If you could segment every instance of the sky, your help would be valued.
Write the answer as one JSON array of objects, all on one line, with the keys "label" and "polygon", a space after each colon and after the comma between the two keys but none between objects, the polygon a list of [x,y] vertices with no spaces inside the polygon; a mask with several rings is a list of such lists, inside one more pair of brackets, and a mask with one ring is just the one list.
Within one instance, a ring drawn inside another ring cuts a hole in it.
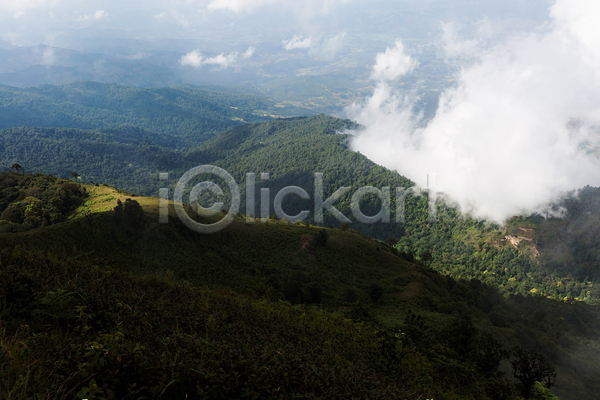
[{"label": "sky", "polygon": [[[174,62],[185,71],[199,71],[216,76],[245,68],[258,70],[268,64],[273,70],[310,67],[307,58],[327,72],[327,65],[353,69],[351,78],[372,89],[367,96],[339,113],[359,122],[365,129],[353,132],[352,148],[382,165],[395,170],[425,187],[427,173],[437,174],[437,187],[466,213],[500,222],[513,215],[543,209],[548,202],[562,197],[565,191],[587,185],[600,186],[600,170],[597,157],[591,153],[600,148],[598,133],[600,125],[600,32],[595,26],[600,18],[600,2],[588,0],[395,0],[172,0],[94,0],[83,2],[72,0],[0,0],[0,49],[41,44],[89,52],[106,52],[128,59],[144,58],[161,51],[179,51]],[[435,117],[424,118],[418,105],[426,90],[440,101]],[[58,64],[62,53],[48,48],[37,55],[43,65]],[[439,73],[435,88],[425,79]],[[432,67],[432,57],[436,58],[446,68]]]},{"label": "sky", "polygon": [[294,1],[272,0],[200,0],[170,1],[136,0],[123,1],[105,0],[95,0],[83,2],[71,0],[0,0],[0,34],[3,40],[19,45],[43,43],[49,44],[64,41],[63,37],[73,35],[75,31],[89,30],[118,32],[119,35],[141,38],[174,37],[192,37],[220,29],[226,29],[228,25],[250,23],[256,23],[256,29],[261,28],[255,15],[278,15],[270,22],[277,24],[298,24],[305,33],[316,27],[311,27],[311,21],[332,13],[338,5],[348,3],[350,0],[314,0]]},{"label": "sky", "polygon": [[[84,2],[73,0],[0,0],[0,39],[19,45],[49,44],[67,42],[66,38],[90,30],[104,35],[109,34],[141,38],[180,37],[192,38],[221,31],[225,35],[226,31],[244,27],[249,36],[260,35],[267,36],[270,30],[283,28],[289,36],[281,39],[291,40],[296,35],[317,39],[323,33],[338,35],[348,31],[371,33],[379,27],[385,30],[393,29],[394,25],[405,25],[406,21],[393,20],[393,12],[420,13],[437,25],[437,16],[447,19],[478,17],[487,15],[516,24],[520,21],[536,20],[543,18],[548,5],[546,0],[491,0],[481,1],[417,0],[374,1],[360,0],[129,0],[124,1],[108,0],[92,0]],[[365,18],[370,14],[376,15],[373,22]],[[364,18],[355,19],[356,14]]]}]

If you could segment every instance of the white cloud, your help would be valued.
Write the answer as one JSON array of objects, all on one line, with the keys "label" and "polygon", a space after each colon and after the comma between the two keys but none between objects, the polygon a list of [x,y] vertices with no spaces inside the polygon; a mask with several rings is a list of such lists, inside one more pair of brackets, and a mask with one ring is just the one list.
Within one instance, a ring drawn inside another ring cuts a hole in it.
[{"label": "white cloud", "polygon": [[372,70],[371,79],[382,81],[391,81],[405,74],[411,70],[416,66],[416,61],[405,53],[403,44],[399,39],[393,48],[386,48],[385,53],[379,53],[376,57],[376,62]]},{"label": "white cloud", "polygon": [[535,33],[507,40],[504,45],[491,47],[479,53],[477,62],[460,72],[457,86],[444,92],[436,115],[425,128],[419,128],[412,111],[413,99],[402,96],[390,80],[410,69],[409,57],[401,52],[400,46],[379,55],[371,77],[380,80],[374,93],[365,103],[348,109],[349,115],[365,126],[365,130],[356,134],[352,146],[377,162],[397,170],[423,186],[429,172],[437,173],[439,188],[457,201],[463,211],[471,211],[476,217],[486,217],[501,222],[512,215],[537,209],[563,192],[587,185],[600,186],[600,160],[582,151],[583,144],[598,145],[600,121],[600,34],[595,25],[600,16],[600,7],[597,3],[580,0],[559,0],[552,9],[553,29],[544,33]]},{"label": "white cloud", "polygon": [[464,55],[467,56],[473,56],[479,53],[481,42],[477,39],[472,39],[468,40],[460,38],[458,33],[459,27],[453,23],[442,23],[442,28],[443,34],[442,39],[444,46],[444,52],[449,57],[456,57]]},{"label": "white cloud", "polygon": [[490,20],[486,18],[480,21],[477,25],[475,30],[476,38],[470,39],[463,38],[459,33],[461,26],[455,23],[442,23],[442,40],[445,56],[449,58],[460,57],[478,57],[486,47],[490,47],[490,42],[499,27],[495,27]]},{"label": "white cloud", "polygon": [[174,10],[173,9],[170,13],[172,18],[174,18],[177,24],[178,25],[184,27],[182,28],[187,28],[190,24],[190,22],[186,16],[187,15],[178,12]]},{"label": "white cloud", "polygon": [[15,13],[14,16],[15,19],[18,19],[26,14],[26,12],[24,11],[19,11]]},{"label": "white cloud", "polygon": [[236,61],[238,53],[234,52],[226,56],[222,53],[214,57],[202,59],[202,65],[214,65],[218,69],[224,69],[228,67],[228,66]]},{"label": "white cloud", "polygon": [[198,51],[193,51],[189,53],[188,53],[181,57],[180,62],[181,65],[187,65],[195,67],[201,67],[203,58]]},{"label": "white cloud", "polygon": [[244,59],[248,59],[252,57],[252,56],[255,52],[255,48],[253,46],[249,46],[245,53],[243,53],[241,57]]},{"label": "white cloud", "polygon": [[162,12],[153,16],[154,19],[162,19],[166,14],[166,12]]},{"label": "white cloud", "polygon": [[180,64],[185,66],[188,65],[198,68],[204,65],[211,65],[216,67],[213,69],[219,70],[224,69],[236,63],[241,59],[248,59],[254,54],[255,50],[253,46],[250,46],[246,51],[240,55],[238,52],[233,52],[227,55],[223,53],[213,57],[203,57],[197,50],[186,54],[180,58]]},{"label": "white cloud", "polygon": [[329,39],[319,46],[311,48],[311,54],[317,58],[325,60],[333,60],[337,54],[342,48],[344,43],[344,39],[346,35],[345,32]]},{"label": "white cloud", "polygon": [[290,50],[302,48],[308,48],[312,47],[313,43],[312,41],[312,37],[303,38],[303,36],[294,35],[292,39],[286,40],[281,41],[284,45],[284,49],[289,51]]},{"label": "white cloud", "polygon": [[342,47],[346,34],[345,32],[324,41],[321,39],[315,39],[312,37],[305,38],[300,35],[294,35],[292,39],[282,41],[285,50],[289,51],[296,49],[309,49],[309,54],[316,59],[329,60],[333,60]]}]

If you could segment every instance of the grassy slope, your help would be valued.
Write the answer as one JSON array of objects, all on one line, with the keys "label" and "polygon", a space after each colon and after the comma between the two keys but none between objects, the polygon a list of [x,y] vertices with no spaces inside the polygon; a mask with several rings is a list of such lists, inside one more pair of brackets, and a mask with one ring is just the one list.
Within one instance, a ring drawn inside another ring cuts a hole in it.
[{"label": "grassy slope", "polygon": [[[409,262],[390,248],[357,232],[328,229],[329,239],[324,249],[309,242],[321,228],[289,225],[281,222],[249,225],[238,219],[230,227],[216,234],[205,236],[191,232],[176,220],[171,209],[171,224],[157,225],[157,199],[134,197],[148,214],[143,229],[131,229],[115,223],[110,212],[118,199],[125,200],[126,195],[108,187],[86,186],[91,196],[83,207],[65,223],[2,237],[2,248],[35,248],[59,258],[112,269],[163,276],[159,279],[182,278],[194,284],[233,288],[240,292],[274,299],[288,297],[292,300],[311,302],[311,288],[318,288],[322,306],[334,310],[342,306],[348,291],[352,290],[363,304],[370,303],[368,292],[374,282],[384,288],[383,301],[373,305],[376,316],[390,328],[406,321],[408,308],[428,317],[432,332],[447,325],[455,312],[468,312],[477,320],[480,327],[493,332],[508,345],[519,344],[537,348],[557,364],[561,382],[557,392],[567,397],[575,392],[579,398],[593,398],[595,366],[582,363],[598,350],[591,341],[597,337],[595,309],[545,301],[541,298],[517,298],[507,301],[491,288],[460,284],[420,265]],[[571,320],[572,315],[586,322]],[[431,369],[421,373],[432,374]]]}]

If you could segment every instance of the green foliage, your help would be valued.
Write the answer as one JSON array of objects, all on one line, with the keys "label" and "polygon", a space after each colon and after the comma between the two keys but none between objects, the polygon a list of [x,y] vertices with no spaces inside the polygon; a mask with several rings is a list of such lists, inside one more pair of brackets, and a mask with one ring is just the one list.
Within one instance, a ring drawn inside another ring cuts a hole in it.
[{"label": "green foliage", "polygon": [[[398,174],[377,166],[361,155],[346,149],[347,136],[334,134],[358,127],[353,123],[323,116],[273,121],[262,124],[246,124],[225,133],[216,134],[247,122],[266,121],[279,110],[288,110],[287,116],[298,115],[297,110],[275,107],[273,101],[256,96],[235,94],[185,86],[157,89],[146,89],[86,82],[60,86],[48,85],[26,89],[0,88],[0,127],[11,128],[0,131],[0,166],[8,169],[18,161],[29,169],[67,177],[76,169],[84,181],[107,182],[135,193],[158,194],[157,173],[170,171],[171,180],[162,184],[172,188],[180,175],[195,165],[214,164],[229,170],[240,184],[244,182],[246,172],[271,172],[271,179],[257,186],[271,189],[271,200],[280,188],[290,185],[300,186],[311,192],[314,171],[324,173],[324,193],[326,197],[342,186],[409,187],[413,184]],[[555,206],[556,211],[566,209],[566,219],[536,217],[514,218],[504,228],[458,215],[456,210],[440,205],[437,220],[430,223],[428,216],[428,196],[406,197],[404,224],[385,224],[363,225],[352,222],[352,228],[377,238],[398,237],[397,249],[404,253],[421,254],[428,251],[433,259],[421,260],[428,266],[459,279],[475,278],[500,288],[504,294],[533,293],[558,299],[579,300],[593,303],[600,298],[599,242],[600,189],[587,187]],[[291,215],[303,209],[312,209],[312,203],[288,195],[283,208]],[[373,215],[379,210],[379,200],[366,195],[360,205],[364,213]],[[1,224],[5,230],[18,230],[13,221],[23,212],[18,207]],[[349,194],[335,203],[342,213],[350,217]],[[326,212],[324,226],[340,226],[339,222]],[[200,143],[199,147],[182,150],[186,146]],[[520,244],[514,245],[507,240],[508,235]],[[55,156],[60,149],[61,159]]]},{"label": "green foliage", "polygon": [[520,383],[519,387],[521,396],[527,399],[532,398],[534,387],[536,382],[541,382],[547,388],[553,387],[556,382],[557,376],[554,369],[542,355],[530,350],[525,350],[519,347],[515,347],[512,352],[515,360],[511,361],[514,377],[518,379]]},{"label": "green foliage", "polygon": [[551,391],[539,382],[535,382],[535,388],[537,392],[537,398],[544,400],[560,400],[557,396],[553,395]]},{"label": "green foliage", "polygon": [[0,128],[19,127],[44,127],[89,129],[108,128],[118,128],[124,125],[134,126],[153,133],[148,136],[154,144],[169,147],[200,142],[218,133],[247,122],[268,121],[273,114],[286,116],[299,115],[299,110],[292,107],[278,108],[273,100],[251,94],[237,94],[186,85],[163,88],[145,88],[93,82],[76,82],[64,85],[45,85],[23,89],[0,87]]},{"label": "green foliage", "polygon": [[6,172],[2,172],[0,176],[0,221],[6,221],[0,227],[0,232],[9,232],[24,231],[65,221],[72,212],[83,203],[87,196],[86,189],[78,185],[46,175],[28,175]]},{"label": "green foliage", "polygon": [[[140,89],[80,82],[62,87],[46,86],[23,90],[0,88],[1,126],[45,126],[49,128],[11,128],[0,131],[0,165],[16,172],[0,174],[0,232],[15,232],[1,237],[1,248],[38,248],[59,259],[73,257],[104,269],[110,266],[142,274],[172,272],[174,278],[212,287],[229,287],[249,295],[298,304],[317,304],[333,310],[344,306],[347,317],[377,325],[378,359],[372,368],[390,374],[401,374],[403,381],[420,393],[445,398],[511,396],[498,365],[506,355],[501,345],[479,331],[486,325],[504,345],[537,348],[559,371],[564,392],[592,399],[598,370],[593,360],[598,328],[597,308],[570,302],[575,299],[593,303],[600,297],[598,280],[600,189],[587,187],[558,205],[567,210],[565,218],[519,217],[500,227],[459,215],[455,209],[440,205],[436,221],[429,221],[427,193],[406,198],[404,224],[342,225],[326,212],[325,226],[341,226],[328,231],[324,246],[316,244],[320,233],[308,221],[301,227],[272,219],[268,225],[257,224],[251,228],[239,223],[209,238],[194,234],[178,223],[159,227],[141,212],[148,205],[114,195],[117,205],[109,216],[90,213],[90,202],[76,219],[74,209],[87,199],[80,185],[28,173],[19,165],[68,177],[76,169],[84,179],[113,184],[140,193],[157,193],[157,173],[169,171],[171,180],[159,185],[172,188],[183,171],[200,164],[214,164],[227,169],[241,185],[247,172],[270,172],[271,179],[256,186],[271,189],[271,200],[280,188],[294,184],[311,192],[315,171],[324,173],[324,198],[342,186],[410,187],[412,182],[347,149],[347,136],[335,133],[357,128],[352,122],[321,116],[248,124],[221,134],[216,133],[246,122],[270,119],[257,110],[270,106],[267,100],[184,87],[164,89]],[[42,326],[62,332],[87,314],[74,292],[55,285],[38,292],[25,275],[3,283],[4,296],[24,310],[34,303],[32,314]],[[72,395],[110,397],[110,384],[90,372]],[[27,366],[11,378],[15,394],[37,379]],[[313,204],[288,195],[283,207],[291,216]],[[379,201],[366,195],[360,207],[367,216],[378,213]],[[356,230],[378,238],[399,237],[395,249],[367,239]],[[350,193],[334,205],[349,217]],[[177,387],[177,381],[164,377],[165,390]],[[112,339],[87,338],[107,348]],[[395,328],[402,321],[403,340],[397,340]],[[103,363],[90,352],[92,369]],[[182,151],[175,148],[194,143],[201,146]],[[543,296],[570,301],[566,303],[551,302]],[[126,386],[132,394],[145,386]],[[40,232],[16,233],[44,226]],[[469,378],[476,370],[478,387]],[[114,335],[121,331],[107,329],[103,334]],[[418,315],[405,313],[409,305]],[[132,343],[123,352],[133,351]]]},{"label": "green foliage", "polygon": [[[194,332],[206,332],[205,326],[193,325],[203,314],[226,322],[219,334],[236,330],[235,321],[249,322],[227,307],[203,312],[207,300],[187,300],[193,291],[171,301],[164,300],[172,285],[200,285],[206,293],[229,293],[232,289],[245,294],[242,301],[276,307],[278,299],[286,299],[300,311],[294,316],[301,321],[316,311],[307,306],[312,303],[322,308],[318,313],[338,313],[336,325],[345,319],[376,332],[369,338],[371,369],[392,382],[402,382],[402,390],[429,398],[513,398],[511,384],[498,368],[506,356],[505,345],[537,349],[556,365],[563,386],[583,399],[588,399],[596,369],[572,351],[574,340],[596,339],[600,327],[596,308],[582,304],[560,303],[536,296],[504,298],[497,290],[477,280],[458,282],[420,264],[410,257],[352,230],[329,229],[326,247],[314,246],[311,242],[322,228],[293,225],[281,220],[247,225],[242,218],[214,235],[195,234],[174,218],[167,224],[157,224],[156,199],[137,198],[128,204],[149,214],[138,228],[128,227],[115,211],[125,213],[128,195],[109,188],[89,188],[90,197],[80,210],[66,222],[24,234],[1,235],[0,293],[6,296],[0,314],[2,322],[14,320],[8,333],[25,322],[37,336],[49,329],[57,337],[66,337],[79,349],[50,356],[66,361],[61,385],[43,383],[56,390],[69,384],[72,371],[81,371],[77,389],[109,398],[109,390],[124,395],[160,384],[165,393],[178,393],[182,376],[200,379],[188,369],[202,370],[183,362],[182,370],[161,355],[153,355],[147,362],[162,368],[123,369],[116,356],[131,358],[137,344],[147,349],[164,348],[162,333],[171,339],[176,331],[162,331],[192,324]],[[206,349],[205,358],[220,360],[221,351],[210,352],[210,345],[193,341],[186,345],[184,334],[168,349],[183,349],[194,358],[197,346]],[[242,336],[225,349],[238,355],[240,349],[261,349],[259,343]],[[229,387],[233,375],[210,376],[216,387]],[[496,328],[490,323],[492,312],[503,317],[508,328]],[[386,302],[370,300],[369,290],[379,286]],[[147,381],[136,378],[151,370],[164,371]],[[22,269],[21,257],[31,257],[36,268]],[[86,331],[85,341],[75,341],[83,333],[69,334],[79,326]],[[329,339],[320,337],[305,345],[312,348]],[[123,381],[119,370],[136,377]],[[276,331],[281,338],[291,338],[286,330]],[[315,365],[323,365],[323,358],[310,358]],[[61,273],[57,265],[73,265]],[[14,375],[10,385],[22,385]],[[120,331],[126,340],[113,339]],[[35,247],[40,254],[22,250]],[[45,272],[49,275],[41,280],[35,277]],[[147,282],[164,282],[155,288]],[[157,345],[150,345],[145,338],[156,340]],[[187,394],[197,390],[184,385]],[[94,212],[96,205],[107,212]],[[259,332],[272,330],[266,324]],[[35,349],[54,348],[45,344]],[[255,315],[244,308],[243,315]],[[291,331],[302,331],[295,324]],[[52,376],[51,369],[41,375]],[[97,203],[104,198],[107,206]],[[218,296],[217,303],[227,302]],[[170,307],[181,307],[177,313]],[[591,356],[595,349],[585,351]],[[106,279],[113,283],[103,286]]]},{"label": "green foliage", "polygon": [[407,234],[400,238],[396,247],[401,251],[421,254],[430,253],[432,259],[426,263],[432,268],[459,279],[476,279],[497,287],[505,294],[536,294],[563,300],[581,300],[592,303],[596,302],[600,295],[600,274],[598,268],[600,212],[600,189],[587,187],[557,206],[568,210],[565,218],[545,218],[538,216],[513,218],[503,227],[461,215],[455,209],[438,203],[438,219],[433,223],[428,222],[428,196],[417,198],[408,196],[406,200],[404,229]]},{"label": "green foliage", "polygon": [[[5,331],[14,334],[2,336],[2,350],[9,349],[9,355],[0,374],[0,397],[10,399],[18,397],[10,395],[32,356],[40,361],[29,365],[31,379],[22,393],[48,398],[67,397],[75,392],[78,398],[123,398],[127,396],[154,398],[162,396],[169,398],[285,398],[316,397],[336,399],[361,398],[396,398],[409,395],[410,391],[392,375],[379,370],[379,337],[376,330],[324,311],[250,299],[227,290],[206,290],[153,278],[137,278],[125,273],[76,263],[51,260],[39,253],[2,251],[0,255],[1,267],[0,281],[3,289],[26,277],[33,282],[32,299],[39,299],[22,308],[1,294],[4,307],[2,315]],[[64,323],[55,326],[56,315],[71,310]],[[20,343],[28,349],[27,354],[13,351]],[[46,311],[35,312],[36,304]]]},{"label": "green foliage", "polygon": [[[281,189],[288,186],[298,186],[306,190],[311,196],[310,200],[302,200],[294,196],[286,197],[282,206],[287,215],[295,215],[303,210],[314,210],[314,173],[323,173],[323,196],[325,200],[341,187],[351,187],[350,191],[339,199],[334,205],[341,213],[353,220],[350,208],[352,194],[362,186],[389,187],[411,187],[413,183],[396,173],[375,164],[361,154],[350,151],[347,147],[349,136],[344,131],[358,128],[353,122],[320,115],[306,118],[293,118],[257,124],[248,124],[217,136],[189,152],[185,160],[194,160],[195,165],[210,164],[226,169],[239,182],[245,182],[247,172],[269,172],[271,178],[265,183],[257,181],[255,204],[260,204],[259,188],[270,188],[270,202]],[[402,226],[395,224],[363,224],[353,221],[351,227],[373,237],[384,238],[389,236],[400,237],[403,233]],[[377,215],[381,206],[379,199],[369,196],[363,196],[360,209],[367,215]],[[326,211],[324,215],[323,226],[347,227]],[[306,222],[314,223],[313,211]],[[242,198],[245,198],[245,187],[241,185]],[[392,214],[396,210],[392,201]]]},{"label": "green foliage", "polygon": [[454,319],[446,330],[448,334],[448,343],[451,349],[456,352],[459,358],[464,360],[474,352],[475,340],[477,334],[477,330],[470,317],[466,314],[462,314]]}]

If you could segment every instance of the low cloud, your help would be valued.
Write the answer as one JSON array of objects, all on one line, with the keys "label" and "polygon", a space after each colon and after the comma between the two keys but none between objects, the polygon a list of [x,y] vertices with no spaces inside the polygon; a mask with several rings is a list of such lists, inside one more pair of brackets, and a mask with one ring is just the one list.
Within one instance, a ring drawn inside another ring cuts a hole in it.
[{"label": "low cloud", "polygon": [[46,47],[43,51],[42,56],[42,64],[48,66],[54,65],[56,61],[56,56],[54,48],[50,47]]},{"label": "low cloud", "polygon": [[232,53],[226,56],[222,52],[222,54],[210,58],[206,58],[201,61],[202,65],[213,65],[217,69],[224,69],[228,67],[228,66],[236,61],[238,53]]},{"label": "low cloud", "polygon": [[600,162],[593,152],[598,150],[600,143],[600,31],[595,27],[600,16],[600,5],[582,0],[558,0],[550,12],[553,19],[551,28],[507,39],[503,44],[486,47],[480,40],[458,51],[459,40],[446,33],[447,48],[453,54],[468,54],[476,60],[457,75],[457,85],[441,94],[437,114],[424,129],[419,127],[420,117],[413,112],[416,94],[402,92],[394,80],[409,72],[416,65],[400,43],[378,55],[370,77],[377,82],[373,95],[362,104],[356,104],[347,110],[349,116],[365,126],[364,130],[356,133],[351,146],[376,162],[392,168],[425,187],[427,173],[437,173],[439,189],[456,201],[462,210],[475,216],[501,222],[513,215],[539,210],[550,201],[557,199],[566,191],[587,185],[600,186]]},{"label": "low cloud", "polygon": [[180,58],[180,64],[186,66],[201,67],[203,58],[198,51],[193,51],[186,54]]},{"label": "low cloud", "polygon": [[213,57],[203,57],[197,50],[186,54],[180,58],[180,64],[184,66],[190,66],[198,68],[202,67],[204,65],[208,65],[213,66],[215,70],[220,70],[225,69],[230,66],[237,63],[239,60],[251,58],[255,51],[254,47],[250,46],[246,51],[240,55],[238,52],[233,52],[227,55],[223,53]]},{"label": "low cloud", "polygon": [[284,49],[289,51],[289,50],[305,48],[310,48],[312,45],[312,37],[310,37],[304,38],[303,36],[293,35],[295,36],[291,39],[287,40],[288,41],[284,40],[283,39]]},{"label": "low cloud", "polygon": [[342,33],[331,38],[325,41],[318,46],[313,47],[310,52],[315,58],[324,60],[329,61],[334,59],[343,46],[346,33]]},{"label": "low cloud", "polygon": [[405,53],[404,46],[400,40],[397,40],[393,48],[387,48],[384,53],[380,53],[376,56],[375,63],[372,69],[371,78],[378,81],[391,81],[407,73],[414,68],[418,64],[415,60]]},{"label": "low cloud", "polygon": [[476,37],[474,38],[463,37],[460,32],[462,27],[458,24],[454,23],[442,23],[442,42],[444,55],[447,59],[452,58],[469,58],[478,56],[488,48],[492,46],[494,36],[504,36],[497,33],[500,28],[493,26],[492,22],[488,19],[483,19],[477,23],[474,30]]},{"label": "low cloud", "polygon": [[346,34],[345,32],[326,40],[318,40],[311,37],[304,38],[303,36],[296,35],[291,39],[282,41],[285,50],[289,51],[296,49],[308,49],[311,56],[317,59],[328,60],[333,60],[343,45]]},{"label": "low cloud", "polygon": [[249,46],[247,50],[242,54],[241,58],[244,59],[248,59],[252,57],[255,52],[255,48],[253,46]]}]

